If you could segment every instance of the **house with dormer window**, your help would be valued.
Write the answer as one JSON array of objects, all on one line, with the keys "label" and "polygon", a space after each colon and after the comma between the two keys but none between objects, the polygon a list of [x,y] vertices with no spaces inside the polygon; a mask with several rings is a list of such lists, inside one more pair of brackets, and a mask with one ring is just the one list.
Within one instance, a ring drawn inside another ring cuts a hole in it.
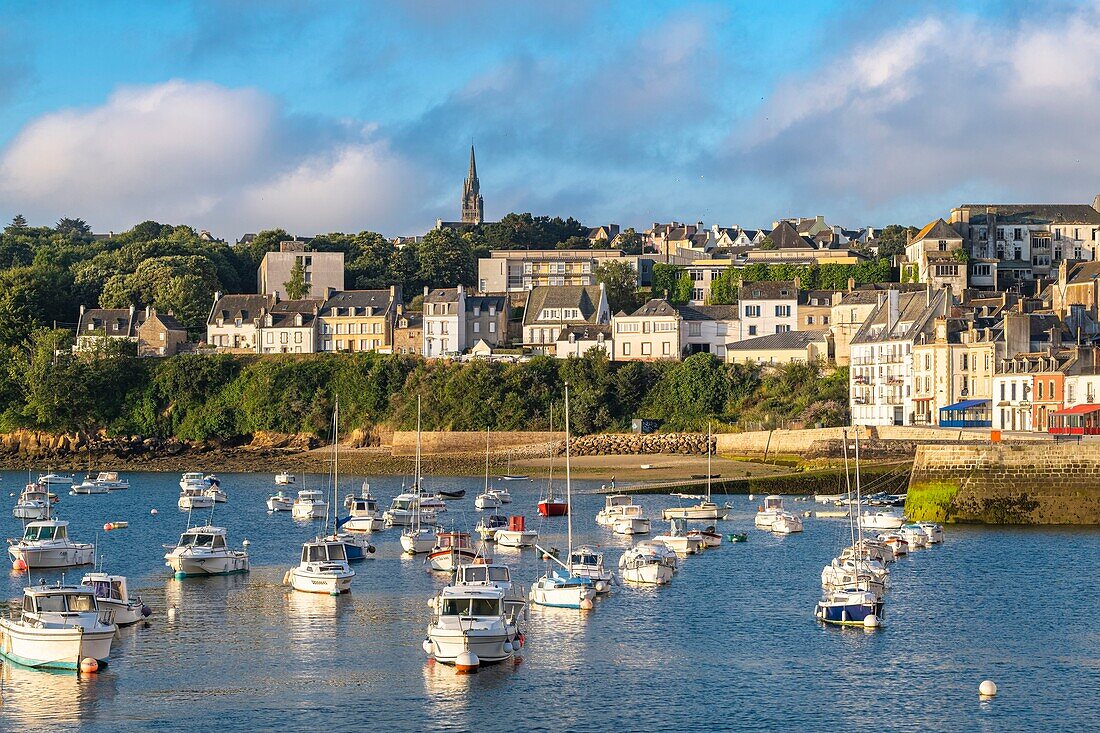
[{"label": "house with dormer window", "polygon": [[610,324],[611,316],[604,285],[591,285],[551,287],[534,287],[527,295],[522,323],[523,347],[539,354],[555,355],[559,336],[567,327],[576,326]]},{"label": "house with dormer window", "polygon": [[323,299],[277,301],[259,320],[258,330],[259,352],[264,354],[281,353],[307,354],[317,352],[316,341],[317,322]]},{"label": "house with dormer window", "polygon": [[216,292],[208,315],[206,343],[220,351],[242,353],[260,353],[258,334],[260,318],[276,303],[276,295],[242,294],[234,294],[226,295]]},{"label": "house with dormer window", "polygon": [[325,352],[342,351],[371,351],[392,352],[393,333],[398,307],[401,303],[401,286],[395,285],[387,289],[371,290],[337,291],[329,290],[326,299],[321,307],[318,320],[319,336],[319,351]]}]

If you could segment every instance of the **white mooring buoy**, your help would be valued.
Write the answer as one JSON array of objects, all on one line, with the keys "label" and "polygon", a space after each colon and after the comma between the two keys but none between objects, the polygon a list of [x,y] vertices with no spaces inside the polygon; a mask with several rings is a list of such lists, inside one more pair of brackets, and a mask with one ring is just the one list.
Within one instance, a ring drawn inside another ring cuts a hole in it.
[{"label": "white mooring buoy", "polygon": [[997,686],[992,680],[985,680],[980,683],[979,690],[980,697],[986,699],[994,697],[997,693]]},{"label": "white mooring buoy", "polygon": [[178,614],[178,609],[174,606],[170,606],[167,611],[167,616],[170,621],[175,621]]},{"label": "white mooring buoy", "polygon": [[877,628],[881,625],[881,621],[874,613],[867,615],[864,619],[863,624],[865,628],[872,629]]}]

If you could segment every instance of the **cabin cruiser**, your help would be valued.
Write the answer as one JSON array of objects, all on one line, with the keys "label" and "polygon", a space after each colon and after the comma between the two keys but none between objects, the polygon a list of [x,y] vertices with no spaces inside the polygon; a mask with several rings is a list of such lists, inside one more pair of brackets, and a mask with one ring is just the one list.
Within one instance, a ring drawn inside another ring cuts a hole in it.
[{"label": "cabin cruiser", "polygon": [[550,570],[543,576],[538,579],[531,589],[530,596],[532,603],[543,606],[586,610],[592,608],[596,592],[594,583],[590,578],[577,576],[562,568]]},{"label": "cabin cruiser", "polygon": [[438,513],[448,511],[444,496],[438,494],[423,494],[421,495],[419,504],[422,510],[430,510]]},{"label": "cabin cruiser", "polygon": [[889,562],[893,562],[895,558],[894,550],[883,542],[876,539],[870,539],[863,537],[854,544],[843,549],[840,554],[840,558],[848,558],[870,560],[874,560],[884,565]]},{"label": "cabin cruiser", "polygon": [[129,482],[126,478],[121,478],[117,472],[113,471],[98,472],[94,482],[99,486],[107,488],[109,491],[126,490],[130,488]]},{"label": "cabin cruiser", "polygon": [[624,535],[648,534],[651,530],[651,519],[642,515],[642,507],[635,505],[630,505],[622,508],[629,510],[614,520],[611,526],[614,533]]},{"label": "cabin cruiser", "polygon": [[207,487],[204,478],[204,474],[200,472],[184,472],[179,482],[181,491],[191,488],[197,488],[203,490]]},{"label": "cabin cruiser", "polygon": [[878,530],[893,530],[901,528],[905,523],[905,518],[901,515],[894,512],[883,510],[866,510],[859,517],[859,521],[861,529]]},{"label": "cabin cruiser", "polygon": [[923,528],[917,524],[906,524],[897,530],[900,535],[908,542],[910,549],[914,549],[930,547],[932,543],[930,538]]},{"label": "cabin cruiser", "polygon": [[332,537],[326,537],[303,543],[300,564],[289,571],[284,582],[297,591],[333,595],[349,592],[355,573],[349,566],[344,542]]},{"label": "cabin cruiser", "polygon": [[50,502],[48,492],[44,489],[35,484],[28,484],[20,496],[12,512],[15,518],[26,521],[44,520],[48,518]]},{"label": "cabin cruiser", "polygon": [[96,598],[99,609],[113,612],[112,621],[120,627],[128,626],[139,622],[151,615],[151,610],[138,596],[130,597],[126,577],[117,575],[110,575],[101,571],[85,574],[80,584],[91,588]]},{"label": "cabin cruiser", "polygon": [[22,538],[17,541],[9,541],[8,553],[13,564],[16,568],[21,565],[27,569],[60,568],[90,564],[94,562],[95,549],[92,544],[73,542],[68,535],[68,521],[58,520],[43,520],[27,523]]},{"label": "cabin cruiser", "polygon": [[479,494],[475,499],[475,508],[479,510],[496,509],[503,507],[503,502],[497,494],[490,490]]},{"label": "cabin cruiser", "polygon": [[433,613],[427,628],[427,637],[423,643],[424,651],[439,663],[455,664],[464,653],[471,653],[478,664],[489,664],[503,662],[512,658],[517,650],[519,633],[516,625],[509,622],[505,614],[505,590],[491,585],[475,585],[462,584],[445,587],[430,603]]},{"label": "cabin cruiser", "polygon": [[473,560],[477,555],[470,537],[469,533],[463,532],[450,531],[448,532],[439,532],[436,536],[435,543],[428,555],[428,562],[433,570],[448,572],[453,572],[456,568]]},{"label": "cabin cruiser", "polygon": [[780,534],[789,534],[803,531],[803,521],[798,515],[784,511],[777,514],[771,525],[770,529],[773,533]]},{"label": "cabin cruiser", "polygon": [[488,493],[495,495],[500,501],[502,505],[512,503],[512,497],[509,491],[506,487],[489,488],[487,492]]},{"label": "cabin cruiser", "polygon": [[944,542],[944,531],[941,524],[930,522],[916,522],[916,526],[921,528],[932,544],[938,544]]},{"label": "cabin cruiser", "polygon": [[226,503],[228,498],[226,492],[221,488],[220,481],[215,475],[211,474],[204,478],[207,487],[203,493],[210,497],[217,503]]},{"label": "cabin cruiser", "polygon": [[681,532],[676,520],[670,520],[671,528],[669,534],[656,537],[653,540],[662,542],[677,554],[682,556],[690,554],[696,554],[702,549],[703,541],[701,537],[683,533]]},{"label": "cabin cruiser", "polygon": [[206,487],[205,483],[196,484],[189,482],[185,486],[181,480],[181,492],[177,504],[180,510],[189,511],[196,509],[208,509],[213,507],[215,503],[214,498],[206,494]]},{"label": "cabin cruiser", "polygon": [[48,585],[44,583],[24,588],[22,608],[18,616],[0,618],[0,656],[18,664],[35,668],[77,670],[84,659],[91,658],[104,665],[109,660],[111,647],[117,629],[110,610],[100,606],[91,587],[83,586]]},{"label": "cabin cruiser", "polygon": [[570,555],[568,565],[572,575],[590,579],[593,583],[596,593],[606,593],[610,591],[615,579],[614,572],[605,568],[603,553],[596,547],[585,545],[583,546],[575,547]]},{"label": "cabin cruiser", "polygon": [[[503,589],[505,593],[506,615],[517,619],[520,613],[526,605],[526,601],[522,587],[512,582],[510,569],[506,564],[494,562],[491,558],[477,557],[472,562],[458,566],[455,574],[454,585],[491,585]],[[513,607],[510,611],[509,606]]]},{"label": "cabin cruiser", "polygon": [[276,486],[289,486],[294,484],[296,480],[295,476],[287,471],[284,470],[274,476],[274,482]]},{"label": "cabin cruiser", "polygon": [[883,616],[884,604],[881,597],[872,592],[855,588],[845,588],[825,592],[815,609],[815,617],[824,623],[836,625],[853,625],[873,627],[880,625]]},{"label": "cabin cruiser", "polygon": [[526,529],[524,516],[510,516],[507,527],[496,530],[494,540],[499,546],[521,548],[534,546],[538,539],[538,531]]},{"label": "cabin cruiser", "polygon": [[908,542],[900,533],[896,532],[878,534],[878,539],[882,546],[891,553],[893,560],[908,554]]},{"label": "cabin cruiser", "polygon": [[328,511],[328,503],[325,499],[323,492],[316,490],[308,490],[304,489],[299,491],[297,497],[292,504],[292,518],[298,520],[306,520],[325,519]]},{"label": "cabin cruiser", "polygon": [[75,481],[73,475],[63,475],[52,473],[39,476],[37,483],[43,487],[48,491],[54,489],[71,489]]},{"label": "cabin cruiser", "polygon": [[703,520],[724,520],[732,510],[732,506],[728,504],[720,505],[713,501],[704,497],[699,497],[700,501],[692,506],[682,507],[672,507],[664,509],[662,513],[662,518],[667,520],[672,519]]},{"label": "cabin cruiser", "polygon": [[348,517],[342,521],[341,526],[345,531],[367,533],[382,530],[384,525],[382,514],[378,508],[376,499],[368,494],[360,497],[351,497]]},{"label": "cabin cruiser", "polygon": [[294,498],[290,496],[280,489],[273,495],[269,496],[266,503],[269,512],[292,511],[294,503]]},{"label": "cabin cruiser", "polygon": [[775,495],[770,495],[764,498],[763,506],[758,511],[753,522],[758,529],[771,530],[773,525],[778,518],[780,514],[784,513],[783,500],[781,496]]},{"label": "cabin cruiser", "polygon": [[674,575],[676,566],[675,554],[662,543],[650,542],[643,542],[625,550],[619,561],[619,576],[626,582],[653,585],[660,585],[670,583]]},{"label": "cabin cruiser", "polygon": [[165,555],[166,565],[173,570],[176,578],[209,575],[222,575],[249,571],[250,565],[247,552],[228,549],[226,528],[210,526],[191,527],[183,533],[177,545]]},{"label": "cabin cruiser", "polygon": [[[605,497],[605,506],[596,515],[596,523],[602,526],[613,526],[616,520],[622,517],[628,512],[630,507],[634,507],[631,496],[621,495],[611,495]],[[640,506],[636,514],[641,515]]]},{"label": "cabin cruiser", "polygon": [[71,487],[70,494],[75,495],[85,495],[108,494],[110,490],[106,485],[102,485],[95,480],[89,473],[81,483],[74,483]]},{"label": "cabin cruiser", "polygon": [[495,540],[497,531],[509,528],[509,521],[507,517],[495,514],[482,515],[482,516],[475,528],[482,541],[490,542]]},{"label": "cabin cruiser", "polygon": [[[413,523],[418,511],[418,496],[413,493],[401,493],[392,500],[390,508],[383,513],[383,520],[386,527],[399,526],[407,526]],[[434,524],[436,520],[436,515],[434,511],[425,509],[419,509],[420,521],[429,524]]]}]

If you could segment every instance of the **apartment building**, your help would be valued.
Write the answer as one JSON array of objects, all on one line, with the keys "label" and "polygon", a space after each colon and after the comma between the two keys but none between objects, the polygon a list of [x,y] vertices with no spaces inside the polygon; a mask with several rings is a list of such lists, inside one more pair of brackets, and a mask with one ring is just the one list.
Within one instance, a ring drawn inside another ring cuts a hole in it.
[{"label": "apartment building", "polygon": [[320,332],[320,350],[325,352],[340,351],[372,351],[393,352],[393,333],[397,311],[402,299],[401,286],[392,286],[388,289],[329,292],[321,308],[318,320]]},{"label": "apartment building", "polygon": [[478,287],[481,292],[499,293],[528,291],[535,287],[564,286],[588,286],[597,284],[596,269],[601,263],[612,261],[626,262],[636,271],[639,285],[648,286],[652,281],[653,257],[626,255],[619,249],[591,249],[587,250],[498,250],[490,253],[490,257],[478,259]]},{"label": "apartment building", "polygon": [[663,299],[652,299],[628,315],[617,315],[612,318],[612,327],[616,348],[616,359],[622,361],[642,361],[677,360],[681,359],[680,344],[680,329],[681,317],[678,309]]},{"label": "apartment building", "polygon": [[257,338],[259,353],[266,354],[282,353],[307,354],[317,352],[317,334],[318,316],[324,300],[319,298],[315,299],[289,300],[275,302],[259,317]]},{"label": "apartment building", "polygon": [[796,277],[794,281],[764,281],[742,282],[739,299],[741,331],[740,338],[745,339],[775,333],[781,333],[799,330],[798,311],[799,307],[800,281]]},{"label": "apartment building", "polygon": [[600,284],[550,287],[534,287],[528,292],[524,308],[522,327],[523,346],[538,354],[555,355],[560,334],[567,328],[590,325],[603,325],[612,322],[604,285]]},{"label": "apartment building", "polygon": [[344,254],[340,252],[325,252],[306,250],[306,242],[292,240],[281,242],[279,252],[266,252],[257,272],[258,292],[265,295],[275,295],[282,299],[288,298],[284,284],[291,280],[291,274],[296,264],[301,263],[307,288],[307,297],[324,297],[328,289],[339,291],[344,290]]}]

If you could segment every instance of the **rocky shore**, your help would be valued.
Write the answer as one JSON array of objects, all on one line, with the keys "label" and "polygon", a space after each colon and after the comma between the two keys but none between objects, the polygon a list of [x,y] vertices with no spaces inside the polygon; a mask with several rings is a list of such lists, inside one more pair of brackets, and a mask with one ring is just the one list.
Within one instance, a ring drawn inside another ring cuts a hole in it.
[{"label": "rocky shore", "polygon": [[[572,438],[570,443],[571,453],[578,456],[595,455],[629,455],[652,454],[685,455],[706,455],[708,438],[705,434],[688,433],[632,434],[596,434]],[[716,447],[716,437],[711,437],[711,451]]]}]

